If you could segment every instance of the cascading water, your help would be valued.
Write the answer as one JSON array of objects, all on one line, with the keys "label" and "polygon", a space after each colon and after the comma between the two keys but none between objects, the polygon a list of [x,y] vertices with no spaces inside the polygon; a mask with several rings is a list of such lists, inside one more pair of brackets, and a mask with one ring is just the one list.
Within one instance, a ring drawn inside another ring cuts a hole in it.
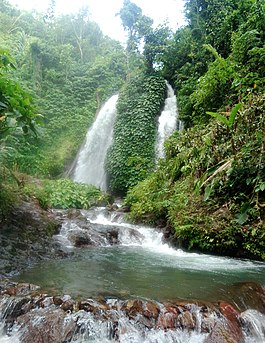
[{"label": "cascading water", "polygon": [[178,118],[178,112],[177,108],[176,97],[173,89],[169,83],[167,83],[167,97],[165,101],[165,105],[163,110],[158,120],[158,129],[156,147],[156,159],[162,158],[164,155],[164,143],[167,138],[176,130],[181,130],[183,127],[182,122]]},{"label": "cascading water", "polygon": [[[16,277],[16,281],[25,281],[37,284],[51,294],[72,294],[58,297],[46,295],[29,296],[19,298],[0,292],[0,343],[64,342],[87,343],[119,342],[124,343],[185,343],[222,342],[213,336],[213,340],[209,340],[212,330],[219,325],[219,333],[227,329],[225,319],[219,309],[212,309],[218,301],[228,304],[233,304],[240,317],[241,328],[244,343],[265,343],[265,328],[262,304],[258,304],[253,308],[247,296],[242,298],[240,293],[233,293],[242,285],[252,290],[256,283],[265,284],[264,263],[252,261],[190,253],[175,249],[164,242],[162,233],[153,228],[126,223],[122,212],[97,207],[87,211],[68,212],[58,210],[57,213],[63,223],[60,233],[53,238],[61,253],[69,258],[42,262],[26,270]],[[93,184],[104,190],[106,186],[106,179],[104,171],[104,162],[107,150],[111,143],[118,96],[116,94],[105,104],[87,135],[86,142],[79,155],[74,175],[75,181]],[[168,85],[168,95],[164,110],[159,119],[159,136],[157,144],[157,158],[163,157],[163,145],[166,138],[182,126],[177,117],[176,99],[172,87]],[[82,301],[74,301],[70,296],[86,300]],[[204,301],[212,306],[197,304]],[[185,299],[178,304],[176,299]]]},{"label": "cascading water", "polygon": [[104,169],[104,165],[107,151],[112,142],[113,130],[116,113],[116,104],[118,99],[118,95],[113,95],[106,103],[100,111],[96,119],[86,135],[86,141],[77,158],[77,162],[75,167],[73,179],[77,182],[95,185],[104,191],[107,189],[106,174]]},{"label": "cascading water", "polygon": [[[80,299],[84,299],[84,305],[77,301],[73,307],[73,311],[63,312],[61,302],[55,306],[53,297],[47,295],[42,300],[41,296],[21,298],[0,295],[0,343],[31,342],[34,335],[48,335],[47,342],[101,343],[106,342],[135,343],[196,343],[203,343],[209,335],[209,331],[205,330],[205,326],[215,322],[226,327],[218,313],[211,310],[205,315],[206,307],[197,304],[193,299],[198,299],[198,303],[203,301],[233,303],[241,314],[245,343],[263,343],[265,339],[264,315],[260,312],[260,308],[252,309],[248,303],[248,297],[237,300],[233,297],[233,286],[236,290],[242,281],[247,282],[255,281],[264,284],[264,263],[186,252],[174,249],[163,241],[163,235],[153,228],[127,223],[122,212],[97,207],[92,209],[79,211],[75,213],[61,210],[56,211],[64,221],[61,232],[55,237],[56,243],[71,249],[67,259],[43,262],[26,270],[16,277],[16,281],[25,281],[37,284],[53,294],[69,294]],[[174,305],[170,313],[166,304],[176,304],[176,299],[191,299],[188,307],[180,304],[176,313]],[[159,317],[149,316],[146,306],[153,311],[159,308]],[[70,297],[64,296],[61,301],[71,305]],[[12,324],[13,315],[19,315],[21,319]],[[135,314],[132,304],[136,304],[138,309]],[[83,308],[93,308],[87,312]],[[101,237],[96,238],[95,232]],[[151,304],[149,298],[154,299]]]}]

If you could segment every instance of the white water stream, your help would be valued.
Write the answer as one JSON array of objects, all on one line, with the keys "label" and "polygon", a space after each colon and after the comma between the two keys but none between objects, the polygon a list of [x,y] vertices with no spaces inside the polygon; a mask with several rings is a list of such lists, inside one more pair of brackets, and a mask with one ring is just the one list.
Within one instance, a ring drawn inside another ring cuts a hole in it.
[{"label": "white water stream", "polygon": [[167,83],[167,97],[165,101],[165,105],[163,110],[158,120],[158,128],[156,146],[156,156],[157,160],[164,157],[164,143],[167,138],[172,135],[175,130],[182,130],[183,126],[181,121],[178,118],[178,111],[177,107],[176,98],[174,91],[170,84]]},{"label": "white water stream", "polygon": [[112,140],[114,123],[116,116],[116,104],[118,99],[118,95],[113,95],[106,103],[100,111],[96,119],[86,135],[86,141],[82,149],[80,150],[74,172],[73,180],[77,182],[95,185],[104,191],[107,189],[106,178],[104,167],[105,160],[108,148],[111,146]]}]

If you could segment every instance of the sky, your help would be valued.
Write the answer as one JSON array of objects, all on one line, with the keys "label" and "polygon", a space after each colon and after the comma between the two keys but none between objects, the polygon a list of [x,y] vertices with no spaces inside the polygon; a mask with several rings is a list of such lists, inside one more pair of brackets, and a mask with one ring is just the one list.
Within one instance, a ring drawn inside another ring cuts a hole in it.
[{"label": "sky", "polygon": [[[124,42],[125,40],[125,35],[119,17],[114,15],[122,8],[123,0],[56,0],[56,14],[76,13],[82,6],[87,6],[92,20],[98,23],[104,34],[114,39]],[[148,16],[154,20],[154,27],[166,21],[171,29],[175,30],[179,27],[185,24],[183,10],[184,4],[184,0],[133,0],[131,1],[142,9],[144,15]],[[34,9],[40,12],[46,12],[50,0],[9,0],[9,2],[17,6],[21,9],[29,10]]]}]

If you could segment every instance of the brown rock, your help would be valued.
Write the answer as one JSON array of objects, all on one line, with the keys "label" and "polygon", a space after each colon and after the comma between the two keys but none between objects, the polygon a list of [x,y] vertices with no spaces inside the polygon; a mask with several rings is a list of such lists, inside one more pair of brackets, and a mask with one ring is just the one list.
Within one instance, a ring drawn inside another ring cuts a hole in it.
[{"label": "brown rock", "polygon": [[218,322],[216,323],[215,323],[214,327],[209,336],[205,339],[204,343],[236,343],[243,342],[242,339],[237,338],[231,334],[230,328],[226,323]]},{"label": "brown rock", "polygon": [[228,329],[230,332],[230,336],[234,338],[236,342],[237,341],[242,341],[243,339],[243,334],[241,326],[239,317],[240,315],[238,311],[230,304],[224,302],[220,302],[219,304],[220,310],[224,317],[225,317]]},{"label": "brown rock", "polygon": [[138,314],[142,314],[143,312],[143,302],[140,300],[135,300],[131,299],[124,303],[123,307],[122,305],[122,310],[123,310],[127,313],[130,318],[134,317]]},{"label": "brown rock", "polygon": [[177,321],[178,317],[176,314],[168,312],[164,313],[160,313],[160,315],[157,321],[157,327],[161,329],[173,329],[177,327]]},{"label": "brown rock", "polygon": [[84,301],[80,301],[78,304],[78,306],[79,310],[83,310],[87,312],[91,312],[95,314],[96,313],[100,311],[105,311],[109,309],[109,306],[105,303],[100,303],[92,299],[91,299]]},{"label": "brown rock", "polygon": [[265,291],[263,287],[259,284],[254,282],[246,282],[242,283],[238,283],[234,285],[233,286],[230,290],[230,291],[233,295],[233,299],[235,300],[241,311],[245,311],[247,308],[251,308],[257,310],[262,313],[265,314]]},{"label": "brown rock", "polygon": [[59,309],[54,311],[47,309],[42,309],[20,316],[17,320],[19,324],[22,328],[20,332],[21,332],[20,341],[22,343],[60,343],[65,341],[69,341],[73,335],[75,327],[75,322],[72,320],[68,321],[65,326],[64,318],[65,316],[63,311]]},{"label": "brown rock", "polygon": [[63,311],[73,311],[75,302],[72,300],[68,300],[64,301],[61,305],[62,306],[60,306]]},{"label": "brown rock", "polygon": [[58,296],[54,296],[53,298],[53,302],[56,306],[60,306],[63,302],[63,300],[61,299],[62,298]]},{"label": "brown rock", "polygon": [[11,287],[7,288],[4,292],[4,294],[10,295],[11,296],[15,296],[17,292],[17,291],[16,287]]},{"label": "brown rock", "polygon": [[151,302],[147,302],[144,307],[143,315],[148,318],[150,319],[151,318],[157,319],[159,315],[160,311],[160,310],[159,306],[155,303]]},{"label": "brown rock", "polygon": [[188,311],[186,311],[179,315],[179,321],[183,329],[193,330],[195,327],[195,323],[191,313]]}]

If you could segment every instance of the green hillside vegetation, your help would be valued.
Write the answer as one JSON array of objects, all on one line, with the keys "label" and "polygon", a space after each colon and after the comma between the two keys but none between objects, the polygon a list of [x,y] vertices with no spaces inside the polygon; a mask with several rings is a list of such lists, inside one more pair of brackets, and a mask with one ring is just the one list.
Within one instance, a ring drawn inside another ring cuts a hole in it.
[{"label": "green hillside vegetation", "polygon": [[[17,193],[37,197],[44,207],[86,207],[110,199],[93,188],[76,185],[69,180],[60,180],[72,162],[83,141],[87,130],[103,103],[114,93],[120,92],[118,103],[113,145],[109,152],[106,165],[111,194],[124,196],[132,220],[165,227],[173,242],[188,249],[259,259],[265,259],[265,141],[264,89],[265,65],[265,4],[258,0],[185,0],[186,25],[173,32],[164,24],[154,29],[152,19],[144,15],[139,7],[129,0],[125,0],[119,14],[128,38],[126,49],[119,43],[103,35],[97,24],[90,20],[89,11],[84,9],[73,15],[54,16],[54,0],[45,13],[23,12],[0,0],[0,142],[0,217],[8,214],[8,207],[14,203]],[[154,145],[158,116],[163,106],[166,89],[165,79],[171,84],[176,92],[180,116],[185,129],[172,135],[165,144],[165,158],[160,160],[156,168]]]},{"label": "green hillside vegetation", "polygon": [[180,133],[176,132],[165,144],[166,157],[160,161],[157,171],[128,192],[126,202],[131,210],[130,219],[166,226],[175,243],[190,249],[214,253],[265,259],[265,157],[264,146],[265,135],[264,80],[265,73],[264,52],[264,5],[259,1],[215,1],[186,1],[187,26],[178,30],[169,44],[163,57],[164,67],[161,73],[175,85],[181,118],[187,129]]}]

